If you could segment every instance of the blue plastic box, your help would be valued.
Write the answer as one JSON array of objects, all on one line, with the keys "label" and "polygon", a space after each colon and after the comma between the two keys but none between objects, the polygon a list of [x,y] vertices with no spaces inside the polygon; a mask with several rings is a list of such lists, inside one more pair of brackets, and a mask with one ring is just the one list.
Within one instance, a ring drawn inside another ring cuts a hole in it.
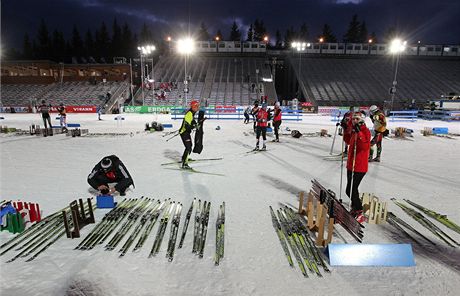
[{"label": "blue plastic box", "polygon": [[97,208],[114,208],[116,204],[112,195],[100,195],[96,197],[97,201]]},{"label": "blue plastic box", "polygon": [[446,127],[436,127],[432,129],[433,134],[448,134],[448,128]]}]

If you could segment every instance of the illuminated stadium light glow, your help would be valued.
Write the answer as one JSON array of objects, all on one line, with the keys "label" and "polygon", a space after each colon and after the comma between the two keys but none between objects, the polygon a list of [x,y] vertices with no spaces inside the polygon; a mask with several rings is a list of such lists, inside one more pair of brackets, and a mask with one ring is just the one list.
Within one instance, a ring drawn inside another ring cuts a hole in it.
[{"label": "illuminated stadium light glow", "polygon": [[389,53],[395,54],[400,53],[404,51],[407,43],[406,41],[402,41],[401,39],[395,39],[391,42],[389,50],[391,52]]},{"label": "illuminated stadium light glow", "polygon": [[189,54],[193,53],[195,49],[194,45],[194,41],[190,38],[184,38],[186,39],[181,39],[177,41],[177,49],[179,53],[184,54]]},{"label": "illuminated stadium light glow", "polygon": [[298,51],[304,51],[306,48],[311,46],[311,44],[309,43],[304,42],[300,42],[296,41],[297,42],[293,42],[291,46]]}]

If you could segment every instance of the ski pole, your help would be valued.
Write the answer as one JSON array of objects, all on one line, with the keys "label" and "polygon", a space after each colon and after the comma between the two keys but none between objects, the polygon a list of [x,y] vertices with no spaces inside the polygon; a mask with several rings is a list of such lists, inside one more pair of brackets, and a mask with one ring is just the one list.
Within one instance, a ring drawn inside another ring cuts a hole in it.
[{"label": "ski pole", "polygon": [[180,134],[179,131],[179,130],[175,132],[178,132],[171,137],[166,140],[166,142],[167,142]]},{"label": "ski pole", "polygon": [[[338,125],[336,125],[335,133],[334,134],[333,141],[331,147],[330,153],[328,154],[332,155],[334,146],[335,144],[336,134],[337,136]],[[338,121],[340,121],[340,110],[338,116]]]},{"label": "ski pole", "polygon": [[343,177],[344,159],[344,137],[342,137],[341,154],[341,166],[340,171],[341,169],[340,178],[340,185],[339,198],[339,202],[342,203],[342,195],[343,181]]}]

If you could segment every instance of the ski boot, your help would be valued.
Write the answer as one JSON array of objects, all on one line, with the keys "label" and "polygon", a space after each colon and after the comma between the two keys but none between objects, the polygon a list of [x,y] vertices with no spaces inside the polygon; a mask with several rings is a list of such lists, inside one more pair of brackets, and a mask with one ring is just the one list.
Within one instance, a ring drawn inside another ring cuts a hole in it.
[{"label": "ski boot", "polygon": [[259,150],[264,151],[268,150],[266,149],[266,145],[262,145],[264,146]]},{"label": "ski boot", "polygon": [[260,151],[259,146],[257,146],[252,150],[255,151],[259,151],[259,149]]},{"label": "ski boot", "polygon": [[380,162],[380,156],[378,156],[373,159],[371,160],[374,162]]},{"label": "ski boot", "polygon": [[192,169],[187,163],[183,163],[181,168],[185,170],[191,170]]},{"label": "ski boot", "polygon": [[363,211],[361,210],[355,212],[355,218],[357,221],[357,222],[361,224],[365,222],[366,220],[365,216],[363,215]]}]

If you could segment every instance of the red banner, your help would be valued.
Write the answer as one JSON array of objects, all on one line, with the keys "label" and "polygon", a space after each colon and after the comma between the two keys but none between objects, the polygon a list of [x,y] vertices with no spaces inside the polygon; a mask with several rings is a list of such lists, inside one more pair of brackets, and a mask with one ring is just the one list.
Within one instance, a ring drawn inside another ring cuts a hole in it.
[{"label": "red banner", "polygon": [[216,106],[215,107],[215,112],[218,113],[235,113],[236,111],[236,106],[231,106],[233,105],[228,106],[224,106],[218,105]]},{"label": "red banner", "polygon": [[[95,106],[65,106],[66,112],[67,113],[96,113],[97,111],[97,107]],[[51,112],[57,112],[57,107],[53,106],[51,108]]]}]

